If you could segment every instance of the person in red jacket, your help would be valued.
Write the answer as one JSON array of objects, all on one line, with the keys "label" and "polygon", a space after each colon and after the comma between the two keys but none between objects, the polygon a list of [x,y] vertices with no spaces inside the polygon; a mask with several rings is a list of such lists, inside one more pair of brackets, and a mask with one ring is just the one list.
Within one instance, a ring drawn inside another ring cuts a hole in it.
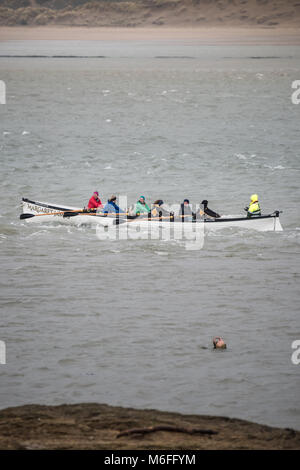
[{"label": "person in red jacket", "polygon": [[102,203],[99,197],[99,193],[96,191],[95,191],[89,201],[88,205],[88,209],[97,209],[99,207],[103,207]]}]

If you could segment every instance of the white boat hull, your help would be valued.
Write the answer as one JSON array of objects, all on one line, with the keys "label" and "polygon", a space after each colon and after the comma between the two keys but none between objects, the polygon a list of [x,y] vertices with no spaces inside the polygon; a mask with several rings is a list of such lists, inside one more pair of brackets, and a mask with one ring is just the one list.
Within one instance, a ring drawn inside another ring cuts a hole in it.
[{"label": "white boat hull", "polygon": [[250,229],[260,231],[282,231],[283,229],[280,222],[279,217],[273,216],[262,216],[249,219],[247,218],[225,219],[207,220],[201,220],[194,222],[187,222],[183,223],[180,221],[169,222],[169,221],[150,221],[137,219],[128,223],[133,226],[140,226],[142,230],[147,228],[147,227],[155,225],[177,230],[188,230],[188,228],[193,228],[194,225],[199,226],[204,224],[204,230],[206,231],[226,229],[231,228]]},{"label": "white boat hull", "polygon": [[[232,228],[249,229],[260,231],[282,231],[283,229],[281,225],[278,212],[270,215],[248,218],[244,217],[226,218],[191,221],[174,221],[153,219],[151,220],[139,218],[125,221],[120,217],[121,220],[134,228],[138,227],[143,230],[162,228],[178,231],[195,231],[195,226],[200,230],[204,228],[205,231],[214,231],[222,229]],[[70,217],[63,217],[63,211],[81,211],[82,209],[70,206],[63,206],[40,202],[31,201],[27,199],[23,199],[23,213],[36,215],[36,217],[32,217],[24,220],[29,223],[41,223],[56,222],[75,225],[110,226],[118,223],[117,217],[113,216],[105,216],[98,214],[81,214]]]}]

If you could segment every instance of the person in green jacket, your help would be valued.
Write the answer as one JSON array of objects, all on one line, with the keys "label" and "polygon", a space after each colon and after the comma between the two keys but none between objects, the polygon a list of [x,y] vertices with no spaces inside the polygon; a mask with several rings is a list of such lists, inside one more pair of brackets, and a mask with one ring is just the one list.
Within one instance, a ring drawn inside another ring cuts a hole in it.
[{"label": "person in green jacket", "polygon": [[136,204],[135,210],[137,214],[140,213],[140,214],[145,213],[149,213],[151,210],[147,204],[144,196],[140,196],[140,197]]}]

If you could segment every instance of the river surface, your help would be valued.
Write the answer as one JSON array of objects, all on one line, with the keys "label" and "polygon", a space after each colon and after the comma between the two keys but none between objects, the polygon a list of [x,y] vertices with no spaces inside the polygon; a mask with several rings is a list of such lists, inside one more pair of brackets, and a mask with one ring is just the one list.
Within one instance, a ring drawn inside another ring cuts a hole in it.
[{"label": "river surface", "polygon": [[[300,79],[300,47],[236,46],[201,46],[192,41],[180,42],[11,41],[0,43],[0,79],[6,82],[6,105],[0,105],[0,147],[1,169],[0,206],[1,305],[0,338],[6,345],[6,365],[0,365],[0,408],[28,403],[53,404],[87,402],[243,418],[266,424],[300,429],[300,366],[292,363],[292,342],[300,339],[299,307],[300,175],[300,106],[292,103],[292,82]],[[149,202],[159,198],[171,204],[189,198],[193,205],[207,198],[210,207],[225,215],[242,214],[251,194],[258,193],[264,213],[282,210],[281,219],[284,231],[266,233],[234,229],[207,234],[201,250],[188,251],[180,240],[98,240],[94,228],[42,223],[19,221],[22,197],[83,208],[96,188],[104,202],[113,193],[127,196],[131,205],[143,194]],[[227,343],[227,351],[212,350],[212,337],[220,334]]]}]

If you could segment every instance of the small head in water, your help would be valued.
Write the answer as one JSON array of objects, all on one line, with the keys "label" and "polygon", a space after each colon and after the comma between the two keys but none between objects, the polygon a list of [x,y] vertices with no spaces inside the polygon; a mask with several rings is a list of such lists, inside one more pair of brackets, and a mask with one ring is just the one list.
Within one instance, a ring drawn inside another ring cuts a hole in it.
[{"label": "small head in water", "polygon": [[226,347],[227,347],[225,342],[224,341],[221,337],[214,337],[213,340],[214,349],[226,349]]}]

